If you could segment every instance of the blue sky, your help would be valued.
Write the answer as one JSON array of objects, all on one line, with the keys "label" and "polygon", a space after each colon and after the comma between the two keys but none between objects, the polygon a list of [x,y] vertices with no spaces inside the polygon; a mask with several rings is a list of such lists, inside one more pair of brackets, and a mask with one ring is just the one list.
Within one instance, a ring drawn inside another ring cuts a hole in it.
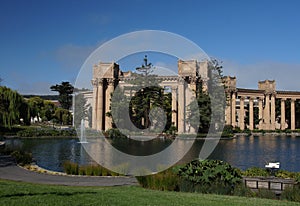
[{"label": "blue sky", "polygon": [[[221,0],[203,1],[199,0],[175,1],[138,0],[126,1],[78,1],[50,1],[42,0],[32,1],[0,0],[0,76],[3,80],[1,84],[12,88],[23,94],[49,94],[51,85],[66,81],[74,82],[82,64],[92,51],[105,42],[125,33],[142,30],[162,30],[172,32],[187,38],[199,45],[207,54],[218,59],[223,62],[224,74],[237,77],[238,87],[257,88],[258,80],[275,79],[277,83],[277,88],[283,90],[300,90],[300,22],[300,1],[295,0],[281,1],[271,0],[261,1]],[[141,64],[143,56],[141,53],[141,61],[133,64]]]}]

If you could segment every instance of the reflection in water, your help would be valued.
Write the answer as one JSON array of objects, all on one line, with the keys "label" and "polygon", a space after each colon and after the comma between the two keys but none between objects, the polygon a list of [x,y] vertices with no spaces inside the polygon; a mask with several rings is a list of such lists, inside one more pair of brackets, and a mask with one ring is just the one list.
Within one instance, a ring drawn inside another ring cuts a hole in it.
[{"label": "reflection in water", "polygon": [[[300,137],[296,137],[275,135],[262,135],[260,136],[240,136],[235,139],[227,140],[220,140],[220,141],[214,151],[209,157],[211,159],[218,159],[226,161],[232,165],[239,168],[244,169],[255,166],[263,168],[266,163],[272,161],[279,161],[281,164],[281,168],[290,171],[300,171],[300,148]],[[24,150],[32,152],[34,158],[39,166],[52,170],[59,171],[63,170],[62,166],[65,161],[69,161],[76,162],[80,164],[85,164],[94,163],[94,162],[85,151],[81,144],[77,144],[78,139],[64,139],[59,138],[55,139],[11,139],[7,140],[7,147],[14,148],[21,148]],[[144,155],[153,154],[160,151],[170,145],[170,141],[158,139],[147,144],[129,140],[124,139],[120,140],[113,140],[111,143],[114,147],[129,154],[140,155]],[[197,158],[203,144],[204,140],[197,140],[189,151],[179,163],[182,163]],[[105,151],[106,148],[97,147],[97,151]],[[185,140],[180,140],[184,144],[185,144]],[[110,158],[108,153],[106,158]],[[208,140],[212,141],[216,140]]]}]

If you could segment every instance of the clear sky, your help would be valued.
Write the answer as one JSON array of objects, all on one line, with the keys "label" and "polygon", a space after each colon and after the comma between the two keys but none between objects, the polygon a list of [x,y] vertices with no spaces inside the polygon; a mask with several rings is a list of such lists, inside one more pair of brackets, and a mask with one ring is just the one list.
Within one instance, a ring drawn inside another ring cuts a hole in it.
[{"label": "clear sky", "polygon": [[271,0],[248,1],[244,0],[188,0],[184,1],[128,0],[65,1],[27,0],[0,0],[0,76],[3,80],[1,84],[12,88],[23,94],[49,94],[51,85],[66,81],[74,82],[82,64],[92,51],[105,42],[122,34],[145,29],[169,31],[184,36],[197,44],[209,55],[218,59],[223,62],[224,74],[237,77],[238,87],[257,88],[258,80],[271,79],[276,79],[278,89],[287,90],[300,90],[300,1],[296,0],[279,1]]}]

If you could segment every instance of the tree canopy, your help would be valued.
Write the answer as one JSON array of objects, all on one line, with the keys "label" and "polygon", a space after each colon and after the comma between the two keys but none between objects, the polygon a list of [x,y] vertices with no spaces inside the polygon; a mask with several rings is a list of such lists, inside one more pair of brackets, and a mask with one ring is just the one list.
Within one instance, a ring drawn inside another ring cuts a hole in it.
[{"label": "tree canopy", "polygon": [[62,108],[65,109],[69,110],[71,108],[72,104],[72,94],[74,90],[74,87],[68,82],[63,82],[60,84],[53,85],[50,87],[51,91],[57,91],[59,93],[59,97],[58,100],[61,105]]},{"label": "tree canopy", "polygon": [[14,124],[20,123],[20,119],[23,119],[24,122],[28,123],[29,115],[28,107],[24,99],[18,92],[4,86],[0,86],[0,124],[4,126],[5,127],[12,128],[10,127]]}]

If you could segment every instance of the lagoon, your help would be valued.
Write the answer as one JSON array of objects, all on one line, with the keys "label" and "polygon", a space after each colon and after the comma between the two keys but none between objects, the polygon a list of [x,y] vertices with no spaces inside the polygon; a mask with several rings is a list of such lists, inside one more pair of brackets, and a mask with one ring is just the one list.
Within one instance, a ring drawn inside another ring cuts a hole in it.
[{"label": "lagoon", "polygon": [[[234,166],[244,170],[254,166],[263,168],[267,162],[278,161],[281,163],[281,169],[300,172],[300,136],[282,135],[265,134],[263,135],[250,135],[252,136],[240,135],[235,138],[226,140],[220,140],[217,146],[209,157],[209,159],[219,159],[227,162]],[[76,162],[82,165],[94,162],[84,149],[77,138],[28,138],[24,139],[6,139],[7,147],[14,149],[19,148],[31,152],[37,164],[42,167],[50,170],[59,171],[63,171],[63,163],[66,161]],[[151,141],[141,142],[128,139],[115,139],[110,142],[114,147],[124,152],[137,155],[147,155],[156,153],[162,150],[171,144],[171,140],[156,139]],[[199,153],[203,144],[204,140],[196,140],[191,149],[181,161],[182,162],[198,157]]]}]

